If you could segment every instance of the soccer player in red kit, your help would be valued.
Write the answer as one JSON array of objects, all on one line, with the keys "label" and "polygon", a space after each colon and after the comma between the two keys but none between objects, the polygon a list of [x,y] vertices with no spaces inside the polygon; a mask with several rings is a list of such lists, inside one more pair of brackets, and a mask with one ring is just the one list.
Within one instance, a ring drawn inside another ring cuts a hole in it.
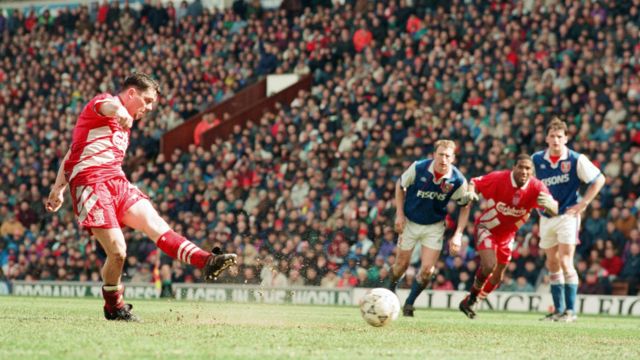
[{"label": "soccer player in red kit", "polygon": [[517,230],[527,221],[531,210],[538,208],[542,208],[550,214],[556,214],[558,210],[558,203],[554,200],[546,186],[539,180],[533,176],[534,168],[531,158],[527,154],[518,155],[515,167],[511,170],[495,171],[483,176],[471,179],[469,191],[475,191],[486,200],[486,207],[475,222],[475,232],[476,248],[481,260],[480,266],[476,271],[474,284],[469,295],[465,297],[459,305],[459,309],[470,318],[474,318],[476,314],[473,308],[477,301],[485,299],[487,295],[499,286],[506,268],[511,258],[512,247]]},{"label": "soccer player in red kit", "polygon": [[129,142],[130,129],[134,121],[141,118],[150,111],[158,96],[159,84],[146,74],[134,73],[125,80],[121,90],[117,95],[101,94],[93,98],[83,109],[74,128],[71,146],[61,163],[57,176],[46,203],[46,210],[56,212],[62,205],[64,192],[69,184],[74,212],[80,226],[89,230],[97,239],[106,252],[107,258],[102,269],[104,306],[104,317],[109,320],[137,321],[137,317],[131,313],[132,306],[123,301],[124,288],[121,283],[121,276],[126,256],[126,243],[121,227],[127,226],[143,232],[163,251],[172,257],[193,265],[203,270],[205,280],[212,280],[228,267],[236,263],[236,254],[222,254],[215,248],[213,254],[205,251],[172,230],[151,204],[149,198],[128,181],[122,169],[122,164]]}]

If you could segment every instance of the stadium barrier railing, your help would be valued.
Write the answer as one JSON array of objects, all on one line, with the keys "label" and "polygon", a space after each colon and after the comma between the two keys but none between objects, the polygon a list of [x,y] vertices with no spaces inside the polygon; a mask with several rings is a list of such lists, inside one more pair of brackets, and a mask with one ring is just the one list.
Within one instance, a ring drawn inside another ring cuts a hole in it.
[{"label": "stadium barrier railing", "polygon": [[[173,283],[173,299],[181,301],[200,301],[246,303],[292,304],[317,305],[350,306],[357,305],[362,297],[369,289],[365,288],[333,288],[311,287],[269,288],[256,285],[226,284],[193,284]],[[34,282],[15,281],[6,283],[0,282],[0,295],[11,296],[78,297],[101,298],[101,284],[90,282],[66,282],[44,281]],[[546,293],[493,292],[480,306],[481,310],[547,313],[552,305],[551,295]],[[595,314],[615,316],[629,316],[640,317],[640,296],[579,295],[577,303],[578,314]],[[458,304],[467,293],[460,291],[429,291],[419,297],[415,305],[419,308],[442,309],[457,309]],[[125,298],[130,299],[160,299],[160,289],[153,284],[125,283]],[[407,297],[408,290],[400,288],[397,292],[401,302]]]}]

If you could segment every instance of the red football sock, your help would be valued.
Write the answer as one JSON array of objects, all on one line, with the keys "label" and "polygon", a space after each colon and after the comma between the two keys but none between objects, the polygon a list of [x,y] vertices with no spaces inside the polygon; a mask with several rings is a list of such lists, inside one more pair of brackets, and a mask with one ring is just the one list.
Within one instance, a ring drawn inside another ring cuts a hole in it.
[{"label": "red football sock", "polygon": [[124,286],[121,284],[112,286],[104,285],[102,288],[102,293],[105,300],[105,308],[108,312],[112,313],[119,309],[121,309],[125,306],[123,297],[124,291]]},{"label": "red football sock", "polygon": [[474,283],[471,289],[471,293],[472,295],[477,297],[487,280],[488,276],[485,276],[482,270],[482,267],[478,267],[476,271]]},{"label": "red football sock", "polygon": [[194,244],[170,229],[166,234],[161,235],[157,242],[157,246],[165,253],[172,257],[201,269],[205,266],[207,260],[211,254],[201,249]]},{"label": "red football sock", "polygon": [[499,283],[495,284],[493,284],[490,278],[485,283],[480,292],[479,298],[481,299],[485,299],[493,290],[499,286]]}]

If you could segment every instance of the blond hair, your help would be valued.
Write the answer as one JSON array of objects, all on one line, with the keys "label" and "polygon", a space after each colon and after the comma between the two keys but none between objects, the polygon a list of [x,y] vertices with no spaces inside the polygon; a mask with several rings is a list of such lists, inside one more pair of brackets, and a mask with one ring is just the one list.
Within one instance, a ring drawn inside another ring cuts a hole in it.
[{"label": "blond hair", "polygon": [[436,150],[441,147],[448,148],[452,148],[454,151],[454,153],[456,149],[456,145],[454,141],[450,140],[438,140],[435,142],[434,151],[438,151]]}]

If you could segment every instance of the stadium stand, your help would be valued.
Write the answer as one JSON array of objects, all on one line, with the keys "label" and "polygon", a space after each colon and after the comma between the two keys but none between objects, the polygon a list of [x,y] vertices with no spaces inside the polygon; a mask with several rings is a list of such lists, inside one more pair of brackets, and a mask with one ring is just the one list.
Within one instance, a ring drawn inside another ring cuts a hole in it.
[{"label": "stadium stand", "polygon": [[[544,148],[544,125],[552,115],[560,115],[570,124],[571,147],[588,155],[607,176],[605,188],[584,216],[577,265],[584,293],[637,292],[640,275],[640,126],[638,106],[640,99],[640,6],[637,2],[487,1],[403,1],[347,1],[343,4],[324,2],[314,9],[306,5],[314,1],[285,1],[283,10],[267,10],[239,0],[233,9],[223,11],[190,5],[145,6],[139,11],[105,2],[98,7],[79,7],[56,14],[11,11],[0,15],[0,143],[2,147],[0,186],[0,266],[6,279],[98,280],[101,254],[86,232],[77,229],[69,206],[54,215],[45,213],[43,203],[69,141],[79,107],[98,92],[114,91],[125,74],[132,69],[152,73],[164,87],[157,110],[133,130],[125,169],[131,181],[152,198],[173,228],[206,249],[217,245],[240,255],[238,268],[220,281],[277,285],[382,286],[389,282],[388,266],[394,261],[393,182],[412,161],[429,155],[436,138],[453,138],[459,145],[457,165],[468,178],[512,165],[516,154]],[[167,157],[158,153],[158,139],[166,131],[266,74],[273,73],[312,73],[315,84],[310,92],[300,92],[296,99],[206,148],[195,146]],[[162,258],[148,238],[128,234],[127,280],[151,281],[152,267],[162,263],[160,274],[166,282],[200,282],[199,271]],[[527,291],[546,284],[537,226],[532,220],[518,235],[518,245],[503,288]],[[445,256],[438,264],[438,288],[468,290],[476,266],[473,240],[469,226],[460,257]],[[453,216],[446,225],[453,230]]]}]

